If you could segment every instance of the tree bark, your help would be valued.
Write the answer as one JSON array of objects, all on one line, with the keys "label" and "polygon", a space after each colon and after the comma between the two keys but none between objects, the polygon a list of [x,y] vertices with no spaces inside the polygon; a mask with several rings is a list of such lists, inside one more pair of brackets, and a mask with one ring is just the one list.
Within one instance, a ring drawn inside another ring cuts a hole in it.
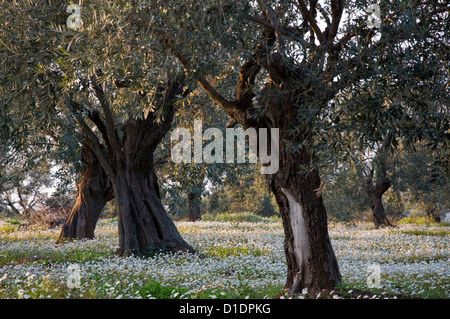
[{"label": "tree bark", "polygon": [[[153,160],[153,153],[160,142],[171,126],[176,109],[175,103],[179,96],[185,96],[190,90],[184,90],[184,81],[172,81],[172,77],[169,73],[165,87],[161,86],[157,88],[154,101],[155,111],[143,114],[139,117],[129,114],[128,118],[118,123],[103,87],[97,80],[97,76],[102,76],[102,72],[99,68],[94,75],[90,77],[90,83],[102,110],[102,117],[97,109],[92,110],[86,109],[83,105],[68,98],[69,106],[80,126],[85,137],[84,141],[93,153],[111,182],[118,210],[119,247],[116,253],[122,256],[137,255],[151,255],[159,251],[185,251],[194,252],[193,248],[183,240],[175,225],[165,211],[161,203],[158,185]],[[98,130],[99,134],[93,131],[85,121],[84,114],[88,116]],[[126,82],[115,85],[119,88],[128,86]],[[147,92],[140,92],[140,98],[144,97]],[[160,114],[159,118],[155,113]]]},{"label": "tree bark", "polygon": [[367,183],[368,196],[371,202],[371,207],[372,219],[376,227],[381,226],[391,226],[391,224],[385,213],[385,210],[382,201],[382,197],[385,192],[390,188],[391,184],[389,181],[385,181],[381,182],[376,185],[374,185],[370,177]]},{"label": "tree bark", "polygon": [[125,138],[122,143],[124,158],[123,164],[117,163],[115,167],[115,175],[113,181],[113,187],[119,214],[119,245],[118,254],[124,256],[135,254],[151,255],[159,251],[183,251],[194,252],[193,248],[182,238],[173,222],[165,210],[161,202],[158,182],[153,161],[153,152],[165,134],[170,128],[173,109],[170,117],[164,124],[156,124],[151,114],[147,119],[129,119],[124,127],[124,134]]},{"label": "tree bark", "polygon": [[81,150],[81,157],[82,161],[86,166],[80,175],[80,180],[77,184],[77,194],[76,201],[69,215],[62,226],[61,232],[57,241],[59,243],[65,240],[86,238],[93,239],[95,228],[101,212],[107,202],[113,198],[113,193],[112,186],[106,174],[93,153],[87,146],[83,144]]},{"label": "tree bark", "polygon": [[317,171],[312,172],[306,176],[296,173],[297,167],[295,161],[280,162],[281,170],[271,181],[271,189],[275,195],[283,222],[285,238],[285,248],[288,270],[285,288],[291,294],[300,293],[305,287],[311,295],[316,295],[323,289],[333,289],[341,279],[338,264],[331,243],[327,227],[327,216],[325,207],[321,196],[317,196],[313,189],[321,184]]},{"label": "tree bark", "polygon": [[[306,80],[311,76],[302,68],[307,68],[307,64],[294,70],[291,63],[279,52],[269,53],[275,42],[274,30],[264,32],[264,42],[256,49],[254,54],[240,68],[235,101],[230,101],[223,96],[204,78],[198,78],[198,85],[207,93],[211,100],[223,108],[232,119],[230,126],[238,122],[244,128],[266,129],[279,128],[279,170],[274,174],[267,174],[266,179],[276,198],[282,218],[285,236],[285,251],[287,260],[288,274],[285,287],[291,294],[300,293],[305,287],[314,295],[324,289],[334,289],[341,279],[338,264],[328,235],[326,210],[320,192],[315,192],[320,186],[319,174],[316,169],[308,173],[301,172],[301,168],[310,165],[314,157],[308,149],[314,133],[308,130],[308,123],[300,119],[298,110],[305,106],[309,95],[317,95],[316,102],[325,105],[337,94],[334,89],[324,92],[318,90]],[[258,92],[258,97],[254,92],[256,77],[262,67],[269,72],[269,77],[264,88]],[[173,46],[172,51],[179,61],[186,67],[189,61]],[[255,97],[259,108],[265,111],[262,116],[259,112],[256,117],[253,103]],[[291,144],[298,148],[289,149]],[[171,44],[170,40],[166,40],[165,44]]]},{"label": "tree bark", "polygon": [[198,220],[201,220],[200,203],[200,195],[196,192],[191,192],[187,194],[188,200],[188,217],[189,221],[193,221],[194,222]]},{"label": "tree bark", "polygon": [[114,186],[119,214],[119,248],[117,252],[119,255],[126,256],[134,254],[147,255],[152,255],[158,252],[177,251],[185,251],[194,252],[191,246],[184,241],[173,222],[165,211],[162,205],[157,188],[156,176],[153,166],[148,173],[144,174],[132,170],[126,171],[118,172]]},{"label": "tree bark", "polygon": [[[311,160],[311,154],[305,149],[300,152],[290,152],[284,142],[288,137],[287,130],[282,130],[280,134],[279,163],[279,169],[277,173],[270,175],[266,175],[266,179],[276,199],[283,222],[285,238],[285,251],[288,269],[285,287],[290,294],[300,293],[306,287],[309,293],[314,296],[324,289],[332,290],[341,280],[340,272],[328,232],[327,223],[327,214],[321,194],[315,190],[320,188],[320,180],[318,171],[314,169],[308,173],[300,172],[301,165],[308,165]],[[283,121],[289,121],[289,112],[284,112],[285,116],[278,118],[278,127],[285,127]]]},{"label": "tree bark", "polygon": [[160,252],[170,252],[183,251],[194,252],[193,248],[182,238],[173,222],[162,206],[153,160],[153,153],[160,142],[171,126],[176,109],[175,105],[176,97],[184,94],[183,83],[168,79],[167,86],[158,88],[158,93],[155,101],[157,105],[156,112],[162,114],[160,118],[153,112],[147,114],[141,118],[131,116],[119,125],[115,121],[113,112],[102,87],[93,76],[91,80],[96,95],[102,108],[105,122],[97,117],[91,117],[102,135],[105,145],[101,144],[97,135],[80,119],[80,124],[92,150],[95,154],[106,174],[111,181],[118,210],[119,247],[116,253],[121,256],[140,255],[148,256]]}]

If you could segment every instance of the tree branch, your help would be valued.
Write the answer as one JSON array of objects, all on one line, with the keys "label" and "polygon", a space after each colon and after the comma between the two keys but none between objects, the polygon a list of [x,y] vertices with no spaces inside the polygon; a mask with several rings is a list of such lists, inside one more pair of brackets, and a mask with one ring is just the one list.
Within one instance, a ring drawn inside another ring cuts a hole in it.
[{"label": "tree branch", "polygon": [[327,12],[326,11],[320,4],[321,3],[316,3],[316,8],[319,9],[320,12],[323,17],[324,18],[327,25],[327,29],[329,29],[331,26],[331,22]]},{"label": "tree branch", "polygon": [[89,118],[95,125],[101,134],[104,141],[108,149],[111,149],[111,144],[110,146],[109,141],[107,133],[106,126],[102,119],[101,120],[100,114],[97,109],[92,110],[94,111],[89,111],[87,114]]},{"label": "tree branch", "polygon": [[104,113],[106,121],[106,129],[108,140],[114,153],[115,153],[117,160],[121,160],[123,156],[122,155],[121,147],[119,143],[115,128],[114,115],[113,117],[112,111],[109,104],[107,100],[103,89],[98,83],[95,76],[92,76],[90,80],[93,86],[95,94],[99,101]]},{"label": "tree branch", "polygon": [[391,184],[389,181],[386,180],[380,183],[375,186],[373,192],[379,197],[380,197],[390,188]]},{"label": "tree branch", "polygon": [[78,103],[69,98],[67,98],[66,102],[74,115],[75,118],[81,127],[83,134],[85,144],[90,147],[99,161],[102,167],[109,178],[113,181],[115,177],[115,172],[109,161],[107,157],[107,152],[105,148],[101,144],[97,136],[86,123],[81,115],[78,110],[82,108]]},{"label": "tree branch", "polygon": [[85,121],[77,117],[77,120],[82,128],[85,138],[85,142],[92,150],[96,156],[105,172],[113,182],[115,178],[115,172],[113,168],[109,162],[106,153],[106,149],[102,146],[94,132],[88,126]]},{"label": "tree branch", "polygon": [[[224,97],[205,79],[202,75],[197,81],[199,85],[206,93],[211,99],[215,103],[221,107],[229,114],[234,114],[236,109],[235,104]],[[175,57],[187,71],[187,67],[188,69],[189,64],[186,58],[180,54],[170,45],[169,49]],[[166,39],[166,43],[168,40],[170,43],[170,40]]]},{"label": "tree branch", "polygon": [[20,215],[20,211],[14,206],[14,204],[9,197],[10,196],[6,196],[5,198],[7,202],[10,207],[15,213]]},{"label": "tree branch", "polygon": [[284,40],[281,35],[281,31],[280,33],[279,30],[281,27],[279,22],[275,14],[270,5],[267,5],[266,10],[266,14],[270,22],[275,28],[274,30],[278,48],[278,50],[281,54],[285,55],[285,45]]},{"label": "tree branch", "polygon": [[303,0],[298,0],[298,4],[297,2],[296,5],[299,9],[303,17],[308,23],[316,35],[321,45],[325,45],[327,43],[327,39],[321,31],[317,24],[316,20],[315,19],[311,14]]},{"label": "tree branch", "polygon": [[92,110],[92,111],[82,105],[78,103],[72,103],[72,107],[79,113],[85,113],[88,117],[94,124],[97,128],[101,134],[104,141],[108,149],[110,149],[110,146],[107,133],[106,130],[106,126],[102,119],[101,118],[99,111],[96,109]]},{"label": "tree branch", "polygon": [[277,27],[270,23],[260,18],[252,16],[248,16],[248,19],[259,24],[279,33],[289,37],[296,41],[301,42],[305,41],[300,37],[281,26]]},{"label": "tree branch", "polygon": [[344,0],[333,0],[331,1],[332,21],[328,35],[328,39],[329,41],[333,41],[337,33],[342,15],[344,8]]},{"label": "tree branch", "polygon": [[19,199],[18,204],[22,207],[24,211],[27,211],[27,206],[26,208],[25,202],[22,196],[21,187],[19,186],[17,187],[16,188],[17,194]]},{"label": "tree branch", "polygon": [[247,105],[255,95],[253,92],[253,87],[255,79],[257,74],[261,68],[259,64],[253,59],[255,58],[251,58],[245,62],[241,67],[239,73],[239,81],[237,87],[237,91],[236,100],[241,109]]}]

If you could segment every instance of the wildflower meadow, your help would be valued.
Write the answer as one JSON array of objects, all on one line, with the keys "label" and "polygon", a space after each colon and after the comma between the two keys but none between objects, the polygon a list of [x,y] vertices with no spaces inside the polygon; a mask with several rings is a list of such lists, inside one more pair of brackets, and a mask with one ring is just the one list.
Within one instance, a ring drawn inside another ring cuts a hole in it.
[{"label": "wildflower meadow", "polygon": [[[274,218],[260,218],[256,221],[208,220],[193,222],[180,221],[175,223],[181,234],[195,249],[197,253],[162,253],[149,257],[118,257],[114,253],[118,246],[117,219],[101,219],[97,226],[95,239],[70,241],[60,244],[55,244],[60,228],[49,229],[35,225],[27,225],[11,220],[0,220],[0,298],[63,299],[69,298],[158,299],[236,299],[339,298],[374,299],[421,298],[450,298],[450,269],[449,265],[450,247],[449,227],[445,224],[424,224],[400,223],[394,227],[376,228],[367,223],[348,224],[338,223],[329,225],[331,240],[336,253],[343,281],[332,291],[323,291],[319,296],[312,296],[304,289],[301,294],[288,296],[283,290],[286,277],[286,265],[284,249],[284,238],[281,220]],[[379,269],[379,285],[371,288],[368,281],[370,265],[377,265]],[[69,265],[76,265],[79,270],[79,284],[75,287],[70,285]]]}]

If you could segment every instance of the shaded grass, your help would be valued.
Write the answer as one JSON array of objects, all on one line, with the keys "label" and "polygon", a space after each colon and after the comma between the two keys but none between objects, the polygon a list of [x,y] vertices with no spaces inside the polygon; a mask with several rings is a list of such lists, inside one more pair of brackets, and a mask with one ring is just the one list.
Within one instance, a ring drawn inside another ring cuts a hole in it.
[{"label": "shaded grass", "polygon": [[159,299],[228,299],[243,299],[247,298],[252,299],[258,299],[271,297],[283,289],[281,286],[275,286],[265,290],[264,292],[256,292],[249,287],[244,285],[238,289],[233,287],[218,285],[206,285],[200,289],[196,290],[178,286],[163,285],[156,281],[149,281],[139,288],[138,293],[144,299],[152,298]]}]

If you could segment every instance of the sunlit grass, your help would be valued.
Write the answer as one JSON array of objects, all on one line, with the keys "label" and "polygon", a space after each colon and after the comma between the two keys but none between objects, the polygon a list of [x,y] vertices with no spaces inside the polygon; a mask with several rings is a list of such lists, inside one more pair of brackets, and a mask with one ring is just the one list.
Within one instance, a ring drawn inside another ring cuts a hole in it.
[{"label": "sunlit grass", "polygon": [[410,215],[399,220],[398,223],[401,224],[412,224],[416,225],[435,226],[450,226],[450,222],[445,222],[437,223],[433,218],[426,216],[418,216]]},{"label": "sunlit grass", "polygon": [[402,231],[402,233],[410,235],[425,236],[448,236],[450,235],[450,231],[444,229],[440,230],[428,230],[415,229],[411,230],[406,230]]}]

